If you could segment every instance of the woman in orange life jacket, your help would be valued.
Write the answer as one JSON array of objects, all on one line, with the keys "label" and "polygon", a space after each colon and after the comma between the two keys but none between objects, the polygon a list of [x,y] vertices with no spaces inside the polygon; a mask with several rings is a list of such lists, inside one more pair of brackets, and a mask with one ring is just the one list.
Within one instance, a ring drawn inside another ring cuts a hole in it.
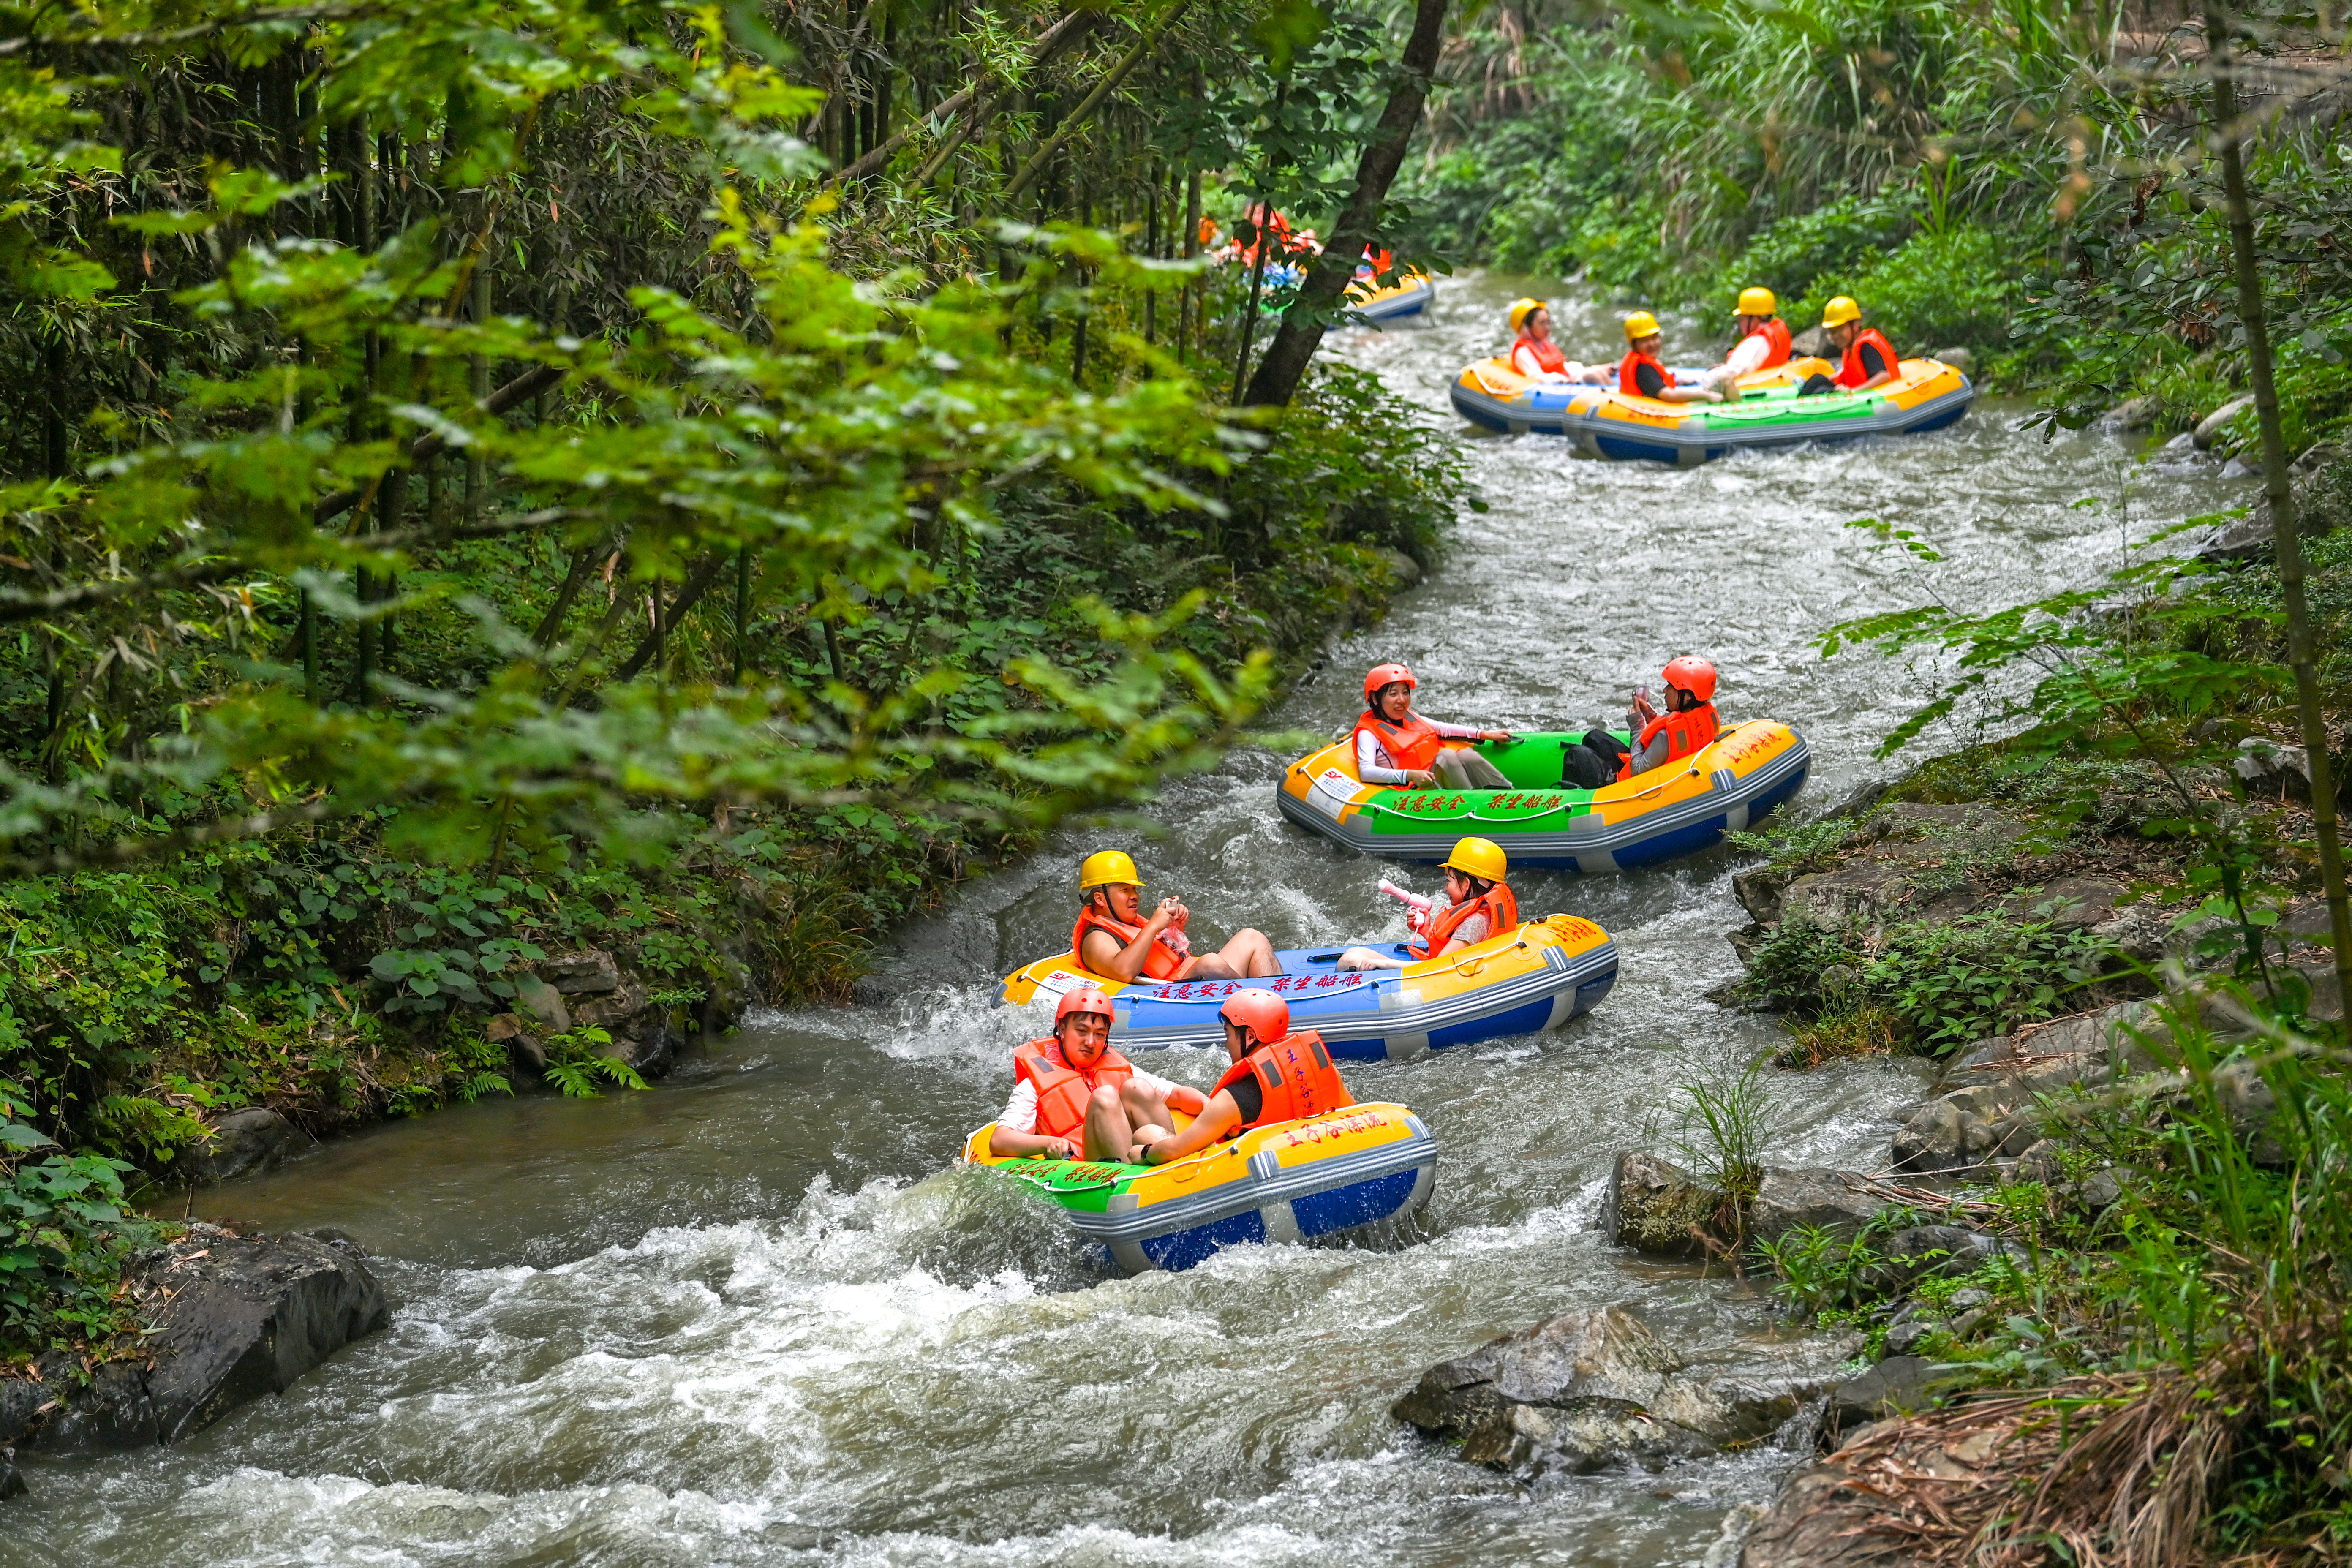
[{"label": "woman in orange life jacket", "polygon": [[1864,394],[1898,378],[1901,360],[1887,339],[1875,329],[1864,324],[1857,301],[1842,295],[1830,300],[1823,310],[1822,328],[1843,357],[1840,370],[1833,378],[1812,374],[1800,389],[1800,396],[1843,392],[1852,395]]},{"label": "woman in orange life jacket", "polygon": [[1549,384],[1605,384],[1609,376],[1606,366],[1589,366],[1565,358],[1551,339],[1549,310],[1538,300],[1524,298],[1512,303],[1507,317],[1516,339],[1508,357],[1514,371],[1532,381]]},{"label": "woman in orange life jacket", "polygon": [[1171,1109],[1197,1117],[1208,1102],[1199,1090],[1143,1072],[1108,1046],[1112,1005],[1101,992],[1087,986],[1065,994],[1057,1005],[1054,1035],[1019,1046],[1014,1052],[1015,1086],[990,1137],[990,1153],[999,1157],[1034,1155],[1052,1159],[1123,1160],[1139,1137],[1164,1134],[1172,1122]]},{"label": "woman in orange life jacket", "polygon": [[1633,777],[1700,751],[1715,740],[1720,726],[1712,700],[1718,681],[1716,668],[1704,658],[1684,656],[1668,662],[1662,674],[1668,691],[1665,712],[1652,711],[1641,699],[1627,719],[1635,739],[1630,749],[1603,729],[1590,730],[1580,745],[1570,745],[1564,756],[1563,783],[1572,787],[1590,788]]},{"label": "woman in orange life jacket", "polygon": [[1272,992],[1248,988],[1225,1000],[1220,1011],[1231,1064],[1189,1127],[1172,1135],[1157,1127],[1139,1131],[1128,1154],[1130,1163],[1166,1164],[1255,1127],[1297,1121],[1354,1104],[1318,1034],[1311,1030],[1290,1033],[1288,1005]]},{"label": "woman in orange life jacket", "polygon": [[1664,340],[1658,322],[1648,311],[1638,311],[1628,317],[1622,325],[1630,349],[1619,365],[1617,386],[1620,393],[1670,403],[1722,402],[1723,394],[1707,385],[1680,386],[1656,356]]},{"label": "woman in orange life jacket", "polygon": [[1080,965],[1093,973],[1126,983],[1262,977],[1282,973],[1268,939],[1254,929],[1242,929],[1216,953],[1192,954],[1185,929],[1190,910],[1174,897],[1163,900],[1148,918],[1141,912],[1139,878],[1131,857],[1122,851],[1100,851],[1087,856],[1080,870],[1081,908],[1073,930],[1070,946]]},{"label": "woman in orange life jacket", "polygon": [[1709,373],[1710,383],[1720,388],[1735,384],[1738,377],[1787,363],[1792,354],[1792,337],[1788,325],[1777,316],[1777,298],[1770,289],[1758,286],[1744,289],[1738,298],[1735,322],[1737,340],[1726,361]]},{"label": "woman in orange life jacket", "polygon": [[1404,968],[1411,963],[1444,956],[1517,928],[1519,921],[1516,897],[1505,883],[1508,861],[1502,848],[1492,840],[1472,837],[1460,839],[1445,862],[1445,902],[1429,907],[1414,919],[1418,933],[1409,945],[1412,957],[1404,960],[1361,945],[1344,951],[1335,966],[1342,972]]},{"label": "woman in orange life jacket", "polygon": [[1363,784],[1404,785],[1416,788],[1508,789],[1513,783],[1490,762],[1467,746],[1447,746],[1447,741],[1508,742],[1515,738],[1509,731],[1468,727],[1429,721],[1412,710],[1412,695],[1418,682],[1407,666],[1384,663],[1369,671],[1363,683],[1368,707],[1356,721],[1354,734],[1357,773]]}]

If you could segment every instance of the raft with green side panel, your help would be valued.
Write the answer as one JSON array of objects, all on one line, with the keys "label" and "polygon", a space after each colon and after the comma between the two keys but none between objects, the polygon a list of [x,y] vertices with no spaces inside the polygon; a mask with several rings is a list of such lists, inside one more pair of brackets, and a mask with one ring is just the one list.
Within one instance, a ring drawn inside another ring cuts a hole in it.
[{"label": "raft with green side panel", "polygon": [[1623,870],[1655,864],[1709,847],[1726,833],[1751,826],[1801,789],[1809,771],[1809,747],[1797,730],[1771,721],[1751,721],[1727,726],[1707,748],[1658,769],[1591,791],[1561,784],[1563,751],[1583,733],[1523,732],[1509,742],[1477,742],[1474,748],[1514,783],[1508,789],[1457,791],[1364,784],[1357,774],[1352,735],[1290,764],[1278,785],[1277,805],[1291,822],[1367,853],[1405,859],[1443,860],[1463,836],[1485,837],[1502,846],[1513,865],[1589,872]]},{"label": "raft with green side panel", "polygon": [[1171,1163],[1159,1166],[994,1156],[988,1151],[993,1122],[969,1136],[963,1160],[1024,1184],[1034,1195],[1059,1205],[1081,1237],[1100,1244],[1126,1273],[1190,1268],[1225,1247],[1258,1243],[1330,1244],[1375,1238],[1419,1215],[1433,1190],[1437,1145],[1426,1126],[1406,1106],[1361,1102],[1310,1118],[1258,1128]]}]

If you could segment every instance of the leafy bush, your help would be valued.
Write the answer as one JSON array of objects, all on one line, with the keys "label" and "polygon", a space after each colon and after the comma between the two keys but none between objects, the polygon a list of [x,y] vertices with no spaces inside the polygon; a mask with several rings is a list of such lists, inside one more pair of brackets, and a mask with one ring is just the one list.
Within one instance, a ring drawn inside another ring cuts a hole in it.
[{"label": "leafy bush", "polygon": [[1865,265],[1835,269],[1814,277],[1790,318],[1801,327],[1817,323],[1830,297],[1847,294],[1860,301],[1868,321],[1885,332],[1902,356],[1926,355],[1947,346],[1966,347],[1985,354],[2008,347],[2011,315],[2023,293],[2016,274],[2020,251],[2016,237],[1970,225],[1938,233],[1917,233],[1893,251],[1873,257]]},{"label": "leafy bush", "polygon": [[168,1229],[127,1211],[122,1180],[134,1167],[96,1153],[55,1152],[56,1144],[31,1123],[29,1099],[18,1085],[0,1079],[0,1373],[46,1350],[97,1346],[136,1327],[136,1312],[119,1292],[123,1270],[134,1256],[163,1238]]}]

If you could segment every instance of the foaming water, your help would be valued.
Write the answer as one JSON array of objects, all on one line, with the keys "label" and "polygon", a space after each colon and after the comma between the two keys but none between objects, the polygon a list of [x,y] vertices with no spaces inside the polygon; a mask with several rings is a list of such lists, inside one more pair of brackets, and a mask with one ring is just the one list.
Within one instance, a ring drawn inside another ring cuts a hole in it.
[{"label": "foaming water", "polygon": [[[203,1210],[278,1226],[341,1226],[368,1244],[398,1305],[392,1329],[177,1448],[31,1467],[32,1497],[7,1505],[0,1563],[1067,1565],[1696,1563],[1731,1503],[1766,1496],[1792,1456],[1769,1447],[1673,1469],[1518,1484],[1408,1436],[1386,1412],[1427,1363],[1558,1310],[1622,1301],[1702,1362],[1820,1365],[1835,1347],[1788,1333],[1755,1287],[1619,1254],[1591,1230],[1615,1152],[1658,1140],[1676,1078],[1745,1062],[1777,1042],[1772,1026],[1704,999],[1738,970],[1723,934],[1740,922],[1723,852],[1627,878],[1514,877],[1524,908],[1590,915],[1619,937],[1623,977],[1604,1005],[1564,1032],[1348,1070],[1358,1097],[1411,1103],[1440,1138],[1439,1181],[1420,1242],[1381,1249],[1237,1248],[1184,1275],[1111,1279],[1045,1205],[948,1161],[1006,1093],[1010,1046],[1040,1027],[1030,1012],[992,1006],[996,976],[1067,940],[1075,862],[1102,837],[1073,831],[902,936],[855,1009],[767,1012],[650,1094],[470,1107],[337,1142],[282,1173],[208,1194]],[[1926,533],[1947,556],[1934,586],[1954,604],[1988,605],[2093,579],[2133,536],[2245,497],[2202,462],[2156,469],[2114,437],[2019,434],[2020,409],[1982,405],[1960,428],[1931,437],[1741,456],[1698,470],[1585,462],[1551,439],[1463,435],[1489,511],[1465,518],[1443,569],[1290,696],[1275,723],[1325,733],[1353,718],[1362,668],[1396,658],[1413,664],[1427,712],[1525,727],[1577,725],[1609,714],[1672,653],[1705,651],[1723,668],[1725,713],[1790,720],[1815,746],[1814,804],[1869,776],[1873,747],[1918,695],[1899,666],[1816,657],[1810,639],[1836,618],[1920,601],[1922,589],[1843,523],[1869,516]],[[1281,824],[1270,800],[1284,758],[1245,752],[1164,791],[1137,854],[1153,890],[1184,895],[1202,934],[1254,923],[1286,947],[1402,931],[1379,877],[1430,887],[1429,869],[1366,860]],[[1905,1064],[1862,1063],[1772,1079],[1776,1160],[1874,1163],[1918,1079]],[[1436,322],[1339,344],[1442,422],[1454,371],[1498,342],[1501,310],[1524,280],[1473,277],[1444,282]],[[1612,354],[1614,315],[1571,300],[1556,307],[1570,353]],[[1222,1063],[1186,1050],[1156,1054],[1152,1069],[1205,1085]]]}]

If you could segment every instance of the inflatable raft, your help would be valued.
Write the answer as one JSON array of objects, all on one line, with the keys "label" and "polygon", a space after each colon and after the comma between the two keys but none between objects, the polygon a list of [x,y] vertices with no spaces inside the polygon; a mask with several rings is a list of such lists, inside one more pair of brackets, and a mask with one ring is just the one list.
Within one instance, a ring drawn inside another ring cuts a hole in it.
[{"label": "inflatable raft", "polygon": [[1346,298],[1353,312],[1373,326],[1423,315],[1434,300],[1434,281],[1425,274],[1415,272],[1400,277],[1395,283],[1374,290],[1360,282],[1350,286]]},{"label": "inflatable raft", "polygon": [[[1903,360],[1897,380],[1863,395],[1798,395],[1797,388],[1809,374],[1835,370],[1823,360],[1801,360],[1741,379],[1738,403],[1672,404],[1599,387],[1532,383],[1498,357],[1466,366],[1449,391],[1454,408],[1467,420],[1501,432],[1564,435],[1592,456],[1616,459],[1652,459],[1688,468],[1738,450],[1886,434],[1919,434],[1948,426],[1965,416],[1976,394],[1968,376],[1937,360]],[[1691,372],[1676,371],[1677,382],[1693,383]]]},{"label": "inflatable raft", "polygon": [[1343,740],[1290,765],[1279,786],[1278,805],[1290,821],[1368,853],[1398,858],[1441,860],[1465,834],[1489,837],[1503,847],[1512,864],[1593,873],[1646,867],[1709,847],[1727,831],[1749,827],[1801,789],[1809,770],[1809,748],[1799,731],[1778,722],[1753,721],[1727,727],[1709,746],[1688,758],[1593,791],[1560,784],[1562,750],[1582,735],[1522,733],[1507,743],[1479,742],[1476,749],[1516,784],[1512,789],[1452,791],[1362,784],[1357,774],[1351,741]]},{"label": "inflatable raft", "polygon": [[1405,958],[1404,946],[1385,942],[1343,943],[1277,953],[1283,974],[1248,981],[1144,982],[1129,984],[1086,972],[1069,952],[1038,961],[1005,978],[1002,1000],[1018,1005],[1090,984],[1111,996],[1114,1013],[1111,1044],[1123,1052],[1170,1047],[1222,1046],[1224,1037],[1217,1011],[1224,997],[1246,986],[1272,990],[1289,1005],[1293,1028],[1317,1030],[1338,1059],[1414,1059],[1429,1051],[1558,1027],[1596,1006],[1616,982],[1617,956],[1608,933],[1590,921],[1556,913],[1450,955],[1394,970],[1340,973],[1335,966],[1345,947],[1360,944]]},{"label": "inflatable raft", "polygon": [[988,1151],[993,1122],[970,1135],[964,1160],[1026,1184],[1034,1194],[1060,1206],[1082,1238],[1100,1243],[1126,1273],[1189,1268],[1224,1247],[1273,1242],[1323,1244],[1371,1238],[1420,1213],[1433,1185],[1435,1142],[1420,1118],[1401,1104],[1364,1102],[1301,1121],[1255,1129],[1234,1140],[1165,1166],[992,1156]]}]

